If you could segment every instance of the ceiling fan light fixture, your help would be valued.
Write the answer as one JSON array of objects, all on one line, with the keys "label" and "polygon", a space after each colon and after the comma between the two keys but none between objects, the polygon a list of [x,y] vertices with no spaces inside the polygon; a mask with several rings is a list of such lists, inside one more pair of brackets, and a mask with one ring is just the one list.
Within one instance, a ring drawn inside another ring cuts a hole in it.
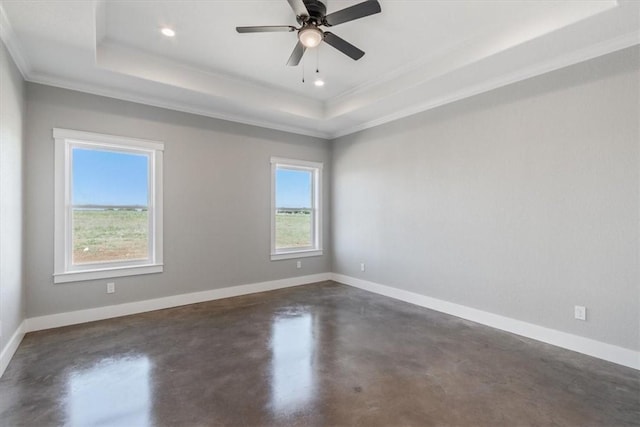
[{"label": "ceiling fan light fixture", "polygon": [[314,26],[308,26],[301,29],[298,33],[298,37],[301,44],[307,48],[312,48],[318,46],[322,42],[323,38],[323,32],[318,28]]},{"label": "ceiling fan light fixture", "polygon": [[314,85],[317,87],[321,87],[325,85],[325,81],[319,78],[314,81]]}]

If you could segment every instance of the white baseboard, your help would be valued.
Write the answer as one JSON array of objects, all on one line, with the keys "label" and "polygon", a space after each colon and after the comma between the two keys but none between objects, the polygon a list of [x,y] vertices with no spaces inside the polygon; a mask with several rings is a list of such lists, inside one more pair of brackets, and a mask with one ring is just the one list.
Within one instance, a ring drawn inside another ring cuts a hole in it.
[{"label": "white baseboard", "polygon": [[331,280],[331,273],[322,273],[312,275],[302,276],[223,288],[135,302],[55,314],[26,319],[26,332],[30,332],[106,319],[196,303],[243,295],[290,287],[327,280]]},{"label": "white baseboard", "polygon": [[333,280],[351,286],[472,321],[529,338],[629,367],[640,370],[640,352],[586,338],[480,310],[380,284],[344,275],[332,273],[317,274],[243,285],[122,304],[50,315],[26,319],[16,331],[0,354],[0,377],[5,370],[26,332],[30,332],[140,313],[225,298],[290,287],[328,280]]},{"label": "white baseboard", "polygon": [[3,375],[10,361],[15,353],[25,334],[26,325],[26,321],[23,321],[13,334],[5,346],[0,353],[0,378]]},{"label": "white baseboard", "polygon": [[340,274],[333,273],[332,277],[334,281],[392,298],[434,310],[539,341],[581,353],[632,368],[640,370],[640,352],[560,331],[461,305],[384,285]]}]

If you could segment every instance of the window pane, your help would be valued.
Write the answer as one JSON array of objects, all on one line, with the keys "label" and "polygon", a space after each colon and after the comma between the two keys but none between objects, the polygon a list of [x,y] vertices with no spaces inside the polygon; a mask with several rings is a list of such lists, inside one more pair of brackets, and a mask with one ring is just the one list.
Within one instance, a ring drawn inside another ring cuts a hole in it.
[{"label": "window pane", "polygon": [[275,243],[276,249],[289,248],[309,247],[313,246],[312,181],[313,176],[311,171],[304,171],[278,168],[276,172],[276,192]]},{"label": "window pane", "polygon": [[149,158],[145,155],[92,149],[74,148],[72,152],[73,165],[72,178],[73,264],[79,264],[147,259],[149,255],[148,178]]}]

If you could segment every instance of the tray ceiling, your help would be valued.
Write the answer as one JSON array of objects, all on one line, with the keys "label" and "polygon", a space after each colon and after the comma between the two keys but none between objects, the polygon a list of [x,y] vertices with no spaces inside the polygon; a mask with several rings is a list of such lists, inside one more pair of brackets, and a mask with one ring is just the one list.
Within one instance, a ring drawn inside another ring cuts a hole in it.
[{"label": "tray ceiling", "polygon": [[[304,134],[330,138],[360,130],[639,43],[640,1],[419,1],[381,0],[382,13],[332,27],[331,31],[367,52],[361,60],[354,61],[327,45],[307,51],[300,67],[286,67],[286,62],[296,42],[296,33],[237,34],[234,27],[250,25],[297,25],[286,0],[252,1],[4,1],[0,1],[0,33],[27,80],[220,118]],[[326,5],[329,13],[360,2],[329,0]],[[164,27],[175,29],[176,37],[166,38],[159,30]],[[326,86],[313,86],[317,68]]]}]

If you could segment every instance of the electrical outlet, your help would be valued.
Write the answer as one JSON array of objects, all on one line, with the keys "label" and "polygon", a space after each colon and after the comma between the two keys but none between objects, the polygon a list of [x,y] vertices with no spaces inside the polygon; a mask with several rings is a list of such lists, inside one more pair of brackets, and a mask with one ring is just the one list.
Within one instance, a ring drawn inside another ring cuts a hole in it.
[{"label": "electrical outlet", "polygon": [[575,306],[574,309],[574,315],[575,319],[582,320],[586,320],[586,307],[582,306]]},{"label": "electrical outlet", "polygon": [[360,263],[360,270],[361,272],[365,272],[365,263]]},{"label": "electrical outlet", "polygon": [[302,262],[301,261],[297,261],[296,266],[297,269],[301,269],[302,265]]},{"label": "electrical outlet", "polygon": [[115,283],[113,282],[108,282],[107,285],[107,293],[110,294],[115,293]]}]

